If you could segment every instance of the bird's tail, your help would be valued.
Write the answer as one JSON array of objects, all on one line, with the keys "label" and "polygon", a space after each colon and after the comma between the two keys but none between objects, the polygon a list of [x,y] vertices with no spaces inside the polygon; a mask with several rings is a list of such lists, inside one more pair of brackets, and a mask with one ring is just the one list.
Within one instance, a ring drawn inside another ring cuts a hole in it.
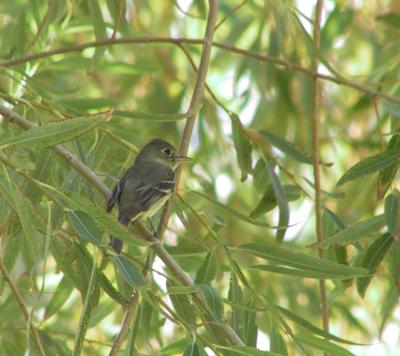
[{"label": "bird's tail", "polygon": [[[110,243],[112,247],[117,254],[120,254],[122,250],[123,244],[123,242],[119,239],[115,237],[111,236],[110,237]],[[129,225],[130,221],[130,219],[128,215],[126,214],[120,214],[118,217],[118,221],[122,224],[127,227]]]}]

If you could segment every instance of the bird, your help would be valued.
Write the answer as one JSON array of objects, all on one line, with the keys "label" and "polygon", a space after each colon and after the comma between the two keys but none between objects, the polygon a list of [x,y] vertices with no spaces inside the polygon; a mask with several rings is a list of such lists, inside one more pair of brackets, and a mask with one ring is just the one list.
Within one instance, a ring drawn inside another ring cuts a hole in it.
[{"label": "bird", "polygon": [[[125,226],[129,226],[132,221],[142,221],[151,217],[164,205],[171,196],[175,187],[175,170],[180,163],[189,161],[192,159],[181,154],[169,142],[157,138],[151,140],[141,149],[136,158],[133,165],[128,168],[114,188],[109,197],[106,208],[107,212],[111,212],[114,206],[118,204],[118,221]],[[115,237],[111,236],[110,241],[111,246],[117,254],[121,253],[123,245],[122,241]]]}]

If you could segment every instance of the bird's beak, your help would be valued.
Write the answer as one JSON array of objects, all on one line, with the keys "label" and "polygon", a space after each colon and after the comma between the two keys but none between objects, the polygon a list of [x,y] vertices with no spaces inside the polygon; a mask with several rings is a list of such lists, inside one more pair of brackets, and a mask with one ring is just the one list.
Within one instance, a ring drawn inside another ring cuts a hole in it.
[{"label": "bird's beak", "polygon": [[185,162],[190,162],[192,159],[193,158],[187,157],[178,153],[174,156],[175,161],[180,162],[178,163]]}]

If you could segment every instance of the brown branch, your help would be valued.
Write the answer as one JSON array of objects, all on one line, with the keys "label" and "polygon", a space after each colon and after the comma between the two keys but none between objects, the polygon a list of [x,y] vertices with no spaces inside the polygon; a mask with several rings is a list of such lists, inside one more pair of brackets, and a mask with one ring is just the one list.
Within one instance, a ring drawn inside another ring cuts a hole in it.
[{"label": "brown branch", "polygon": [[[321,194],[320,165],[320,147],[319,136],[320,126],[318,108],[319,110],[319,92],[318,79],[317,75],[313,75],[312,80],[312,154],[315,189],[315,207],[316,229],[317,241],[320,243],[323,239],[322,218],[321,213],[322,209]],[[314,44],[314,52],[312,62],[312,72],[316,73],[318,69],[318,54],[320,46],[320,28],[323,0],[318,0],[316,5],[315,16],[313,40]],[[322,308],[322,319],[323,327],[326,332],[329,332],[329,315],[327,295],[325,280],[319,280]],[[320,247],[318,250],[318,255],[322,260],[324,257],[324,250]]]},{"label": "brown branch", "polygon": [[117,356],[121,348],[123,342],[126,338],[129,332],[129,329],[134,318],[136,314],[137,308],[139,304],[139,291],[136,291],[134,296],[131,299],[128,305],[127,305],[122,324],[122,326],[119,333],[112,346],[109,356]]},{"label": "brown branch", "polygon": [[0,270],[5,280],[9,286],[16,299],[18,305],[21,310],[25,320],[29,325],[30,332],[32,333],[34,340],[39,351],[40,355],[45,356],[46,354],[43,347],[38,330],[37,329],[30,320],[29,313],[22,297],[16,285],[12,279],[8,271],[5,266],[1,257],[0,258]]},{"label": "brown branch", "polygon": [[[0,62],[0,67],[10,67],[31,61],[49,57],[60,54],[72,53],[77,52],[81,52],[87,48],[94,48],[108,46],[127,44],[147,44],[156,43],[161,44],[165,43],[174,44],[186,44],[199,45],[204,43],[203,39],[180,38],[158,37],[152,37],[127,38],[115,39],[111,38],[103,40],[88,42],[73,46],[65,47],[24,56],[16,59]],[[319,73],[297,64],[281,59],[238,48],[231,45],[215,41],[211,44],[218,48],[240,55],[252,58],[264,62],[268,62],[294,70],[338,84],[347,86],[371,96],[380,97],[388,101],[400,104],[400,97],[393,96],[375,91],[360,83],[341,77],[340,78],[333,76]]]},{"label": "brown branch", "polygon": [[[208,18],[204,40],[202,53],[195,85],[188,111],[190,111],[199,108],[203,97],[206,79],[210,58],[211,51],[217,16],[217,0],[209,0],[209,11]],[[180,152],[184,155],[186,155],[188,150],[189,144],[196,118],[198,114],[198,110],[189,118],[188,117],[184,130],[180,146]],[[171,203],[168,201],[162,215],[158,229],[158,236],[162,238],[170,217]],[[182,175],[182,165],[176,169],[175,184],[175,192],[179,189],[179,185]]]}]

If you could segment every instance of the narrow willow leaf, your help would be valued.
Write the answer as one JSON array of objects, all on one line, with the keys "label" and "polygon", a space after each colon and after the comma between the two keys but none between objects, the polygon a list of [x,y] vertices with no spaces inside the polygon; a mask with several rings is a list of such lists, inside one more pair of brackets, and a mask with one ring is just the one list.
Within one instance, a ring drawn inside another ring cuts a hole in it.
[{"label": "narrow willow leaf", "polygon": [[223,302],[221,297],[217,290],[210,285],[208,284],[200,284],[199,286],[204,297],[209,307],[212,314],[216,320],[222,321],[224,309],[223,306]]},{"label": "narrow willow leaf", "polygon": [[255,301],[253,296],[246,305],[248,307],[247,308],[244,313],[245,331],[244,329],[245,334],[244,341],[246,345],[252,346],[256,347],[257,343],[258,331],[257,322],[256,324],[257,319],[257,315],[254,309],[255,307]]},{"label": "narrow willow leaf", "polygon": [[278,205],[279,209],[279,228],[277,232],[276,238],[278,243],[282,242],[289,223],[289,207],[286,195],[282,187],[278,178],[269,162],[267,162],[266,167],[271,179],[271,182]]},{"label": "narrow willow leaf", "polygon": [[186,347],[184,351],[183,356],[200,356],[200,352],[198,344],[195,342],[190,342]]},{"label": "narrow willow leaf", "polygon": [[96,282],[96,264],[92,258],[92,263],[90,277],[88,282],[87,291],[84,300],[84,304],[77,331],[76,330],[75,338],[73,354],[75,356],[79,356],[81,353],[86,334],[88,327],[91,314],[98,302],[98,295],[96,297],[96,292],[98,293],[98,286]]},{"label": "narrow willow leaf", "polygon": [[270,177],[266,169],[266,164],[264,159],[260,158],[257,162],[254,169],[253,176],[253,183],[255,187],[259,192],[264,193],[266,190],[266,186],[267,188],[270,184]]},{"label": "narrow willow leaf", "polygon": [[118,269],[121,273],[124,278],[129,285],[135,288],[143,287],[145,283],[143,275],[140,268],[135,265],[131,260],[126,257],[122,255],[114,255],[113,260]]},{"label": "narrow willow leaf", "polygon": [[[265,213],[269,212],[277,206],[277,202],[272,185],[273,184],[269,184],[264,194],[259,202],[252,212],[248,215],[252,218],[256,218],[260,216]],[[288,201],[294,201],[300,198],[302,193],[299,187],[292,185],[283,185],[282,187],[286,195]]]},{"label": "narrow willow leaf", "polygon": [[82,117],[60,121],[53,122],[33,128],[22,133],[11,141],[0,142],[0,150],[6,147],[29,148],[35,147],[35,149],[54,145],[68,141],[87,132],[106,120],[110,116],[106,115],[87,117]]},{"label": "narrow willow leaf", "polygon": [[74,229],[79,235],[84,240],[92,243],[98,247],[101,243],[101,237],[102,233],[91,216],[86,213],[82,211],[78,211],[69,211],[68,214],[69,219]]},{"label": "narrow willow leaf", "polygon": [[71,295],[73,289],[73,285],[68,278],[64,276],[58,285],[55,291],[47,305],[45,310],[45,314],[44,318],[47,319],[59,311]]},{"label": "narrow willow leaf", "polygon": [[328,248],[333,246],[350,244],[362,239],[368,237],[368,234],[377,233],[385,224],[385,216],[382,214],[355,224],[340,231],[329,238],[325,239],[320,243],[317,243],[312,246],[317,246],[323,248]]},{"label": "narrow willow leaf", "polygon": [[394,237],[398,236],[400,228],[400,193],[395,189],[385,200],[384,208],[384,213],[386,220],[386,224],[389,230]]},{"label": "narrow willow leaf", "polygon": [[324,330],[317,327],[305,319],[287,309],[277,305],[275,305],[279,312],[287,317],[300,326],[304,328],[312,333],[336,342],[352,345],[366,345],[364,344],[358,343],[341,338],[329,333]]},{"label": "narrow willow leaf", "polygon": [[[386,193],[386,192],[392,183],[393,180],[399,167],[400,162],[395,162],[395,163],[387,167],[380,172],[378,180],[377,194],[379,199],[382,199]],[[400,133],[392,136],[388,144],[387,151],[400,152]]]},{"label": "narrow willow leaf", "polygon": [[24,240],[24,249],[29,257],[31,268],[37,259],[37,243],[39,242],[36,238],[37,235],[34,223],[29,212],[29,203],[20,192],[8,174],[8,173],[4,165],[3,167],[3,171],[0,175],[0,193],[6,201],[16,212],[22,228]]},{"label": "narrow willow leaf", "polygon": [[394,240],[390,233],[385,233],[374,241],[367,249],[364,254],[361,263],[361,267],[369,269],[371,273],[371,275],[357,279],[357,289],[360,296],[364,297],[366,290],[370,283],[375,273],[379,266],[392,244],[393,244]]},{"label": "narrow willow leaf", "polygon": [[355,355],[342,347],[335,344],[324,339],[315,337],[310,335],[296,335],[295,338],[296,340],[301,342],[308,346],[318,350],[330,353],[336,356],[355,356]]},{"label": "narrow willow leaf", "polygon": [[385,151],[387,152],[382,152],[375,155],[367,158],[357,163],[353,166],[341,177],[337,183],[337,187],[350,181],[358,179],[365,176],[382,170],[394,164],[398,164],[400,160],[400,151]]},{"label": "narrow willow leaf", "polygon": [[196,274],[195,283],[195,284],[208,283],[212,281],[215,278],[217,270],[217,262],[216,258],[212,252],[209,252],[203,262]]},{"label": "narrow willow leaf", "polygon": [[214,199],[202,193],[194,191],[191,191],[191,193],[199,196],[205,199],[211,203],[213,205],[222,211],[241,220],[253,225],[265,227],[270,228],[277,228],[265,223],[252,219],[244,214],[234,209],[233,209],[226,205],[221,203]]},{"label": "narrow willow leaf", "polygon": [[164,121],[164,122],[184,120],[191,116],[197,112],[199,108],[195,108],[185,113],[166,114],[158,113],[149,113],[134,111],[136,112],[130,111],[125,111],[119,110],[113,111],[113,117],[124,117],[134,119],[143,119],[147,121]]},{"label": "narrow willow leaf", "polygon": [[225,353],[221,351],[223,355],[224,354],[234,355],[241,356],[281,356],[283,355],[274,352],[266,351],[259,350],[254,347],[248,346],[229,346],[215,345],[216,348],[221,350],[230,351],[226,353]]},{"label": "narrow willow leaf", "polygon": [[[117,291],[101,270],[96,267],[96,273],[97,281],[106,293],[113,299],[122,305],[127,305],[128,300],[123,297],[121,293]],[[92,257],[86,247],[81,244],[75,243],[75,249],[78,253],[80,258],[84,264],[87,269],[91,268],[93,261]]]},{"label": "narrow willow leaf", "polygon": [[270,336],[270,351],[284,356],[288,356],[288,353],[285,342],[283,338],[279,332],[279,330],[274,324],[271,329]]},{"label": "narrow willow leaf", "polygon": [[180,294],[182,295],[186,295],[194,293],[199,291],[199,287],[197,286],[181,286],[169,285],[168,290],[168,294],[171,295],[171,294],[176,295]]},{"label": "narrow willow leaf", "polygon": [[167,288],[169,295],[171,301],[177,314],[187,323],[192,326],[196,326],[196,309],[194,305],[193,305],[189,296],[184,294],[179,294],[169,293],[172,288],[178,287],[171,284],[172,283],[167,283]]},{"label": "narrow willow leaf", "polygon": [[237,307],[243,305],[243,294],[238,282],[238,280],[234,273],[231,273],[231,277],[230,282],[228,294],[228,299],[231,303],[232,312],[231,323],[232,328],[235,330],[239,337],[243,339],[245,335],[245,320],[244,315],[245,311],[241,308]]},{"label": "narrow willow leaf", "polygon": [[392,247],[390,253],[389,265],[389,269],[395,285],[397,289],[398,293],[400,293],[400,245],[397,241]]},{"label": "narrow willow leaf", "polygon": [[310,278],[315,279],[348,279],[349,277],[347,273],[341,273],[343,274],[332,272],[318,272],[298,269],[296,268],[290,268],[272,265],[257,265],[249,266],[249,268],[258,270],[263,271],[284,274],[296,277]]},{"label": "narrow willow leaf", "polygon": [[243,182],[247,179],[247,175],[252,172],[252,160],[251,156],[252,152],[252,146],[250,140],[249,140],[239,118],[236,114],[232,113],[230,115],[232,126],[232,130],[233,140],[236,152],[238,164],[241,171],[241,181]]},{"label": "narrow willow leaf", "polygon": [[269,131],[263,130],[259,130],[260,134],[266,139],[275,147],[281,151],[299,162],[307,164],[312,164],[312,160],[311,157],[302,152],[291,143],[282,138],[277,136]]},{"label": "narrow willow leaf", "polygon": [[336,273],[341,276],[345,274],[348,278],[352,277],[356,277],[364,275],[368,272],[367,269],[351,267],[326,260],[322,260],[314,256],[307,255],[300,252],[297,252],[287,248],[265,243],[261,244],[252,243],[239,246],[238,249],[256,256],[287,266],[306,271],[309,271],[321,273]]}]

